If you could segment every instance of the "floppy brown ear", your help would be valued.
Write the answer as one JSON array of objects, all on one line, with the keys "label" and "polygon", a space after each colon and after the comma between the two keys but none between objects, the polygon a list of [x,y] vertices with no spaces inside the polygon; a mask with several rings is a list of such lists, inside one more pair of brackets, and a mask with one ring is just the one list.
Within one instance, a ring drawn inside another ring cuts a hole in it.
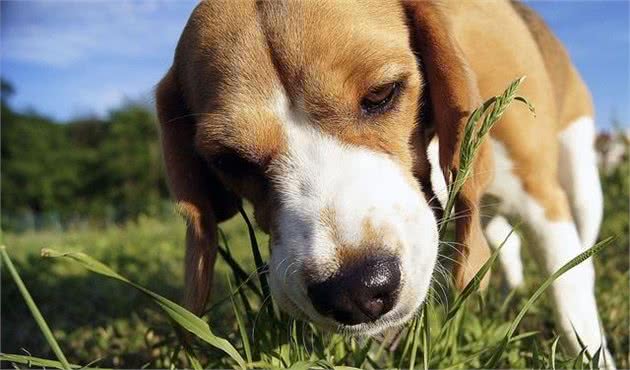
[{"label": "floppy brown ear", "polygon": [[[404,4],[410,22],[412,46],[419,58],[425,81],[424,100],[429,104],[427,121],[430,120],[439,140],[439,160],[441,169],[447,181],[454,177],[459,166],[459,151],[464,127],[470,114],[480,105],[481,100],[475,76],[468,64],[464,55],[450,31],[450,27],[438,4],[432,1],[409,1]],[[485,188],[491,179],[487,176],[491,159],[488,144],[483,144],[473,166],[473,174],[463,187],[455,204],[456,228],[456,237],[460,253],[456,253],[457,262],[454,267],[455,282],[457,287],[464,288],[490,255],[488,246],[482,232],[479,211],[479,204]],[[420,121],[419,127],[421,131],[424,123]]]},{"label": "floppy brown ear", "polygon": [[213,269],[217,251],[217,222],[234,214],[237,209],[228,207],[233,196],[229,195],[219,181],[196,151],[194,143],[195,131],[195,122],[184,103],[180,87],[172,67],[158,85],[156,93],[156,100],[164,162],[170,190],[176,200],[178,211],[187,219],[185,270],[185,282],[184,305],[195,314],[202,314],[209,295]]}]

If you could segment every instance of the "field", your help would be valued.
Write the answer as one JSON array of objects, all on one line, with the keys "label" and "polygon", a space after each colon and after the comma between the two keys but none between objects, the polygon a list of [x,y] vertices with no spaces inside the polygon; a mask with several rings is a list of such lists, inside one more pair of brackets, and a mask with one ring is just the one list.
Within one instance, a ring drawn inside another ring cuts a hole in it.
[{"label": "field", "polygon": [[[118,282],[98,276],[69,261],[42,259],[39,250],[44,247],[65,251],[82,251],[106,264],[131,280],[177,302],[181,292],[184,226],[177,216],[168,219],[141,218],[136,222],[111,228],[4,234],[3,241],[17,268],[43,313],[70,362],[84,365],[96,360],[91,366],[108,367],[164,367],[187,364],[182,354],[173,354],[178,339],[166,316],[145,296]],[[494,269],[490,286],[486,294],[473,296],[455,319],[457,328],[446,349],[436,340],[446,308],[445,301],[452,305],[454,296],[438,294],[430,316],[434,349],[430,367],[456,365],[474,355],[463,367],[483,366],[484,354],[476,355],[479,351],[496,345],[510,323],[542,280],[525,247],[527,287],[521,291],[505,292],[499,268]],[[595,258],[598,281],[596,292],[610,347],[619,368],[630,367],[628,348],[629,311],[628,220],[628,161],[605,177],[606,211],[601,237],[616,236],[614,243]],[[299,342],[304,354],[288,356],[303,360],[324,357],[332,363],[359,366],[398,366],[404,349],[401,343],[392,353],[386,350],[374,359],[379,343],[314,332],[308,325],[286,321],[283,333],[287,340],[275,344],[268,341],[273,329],[255,317],[248,317],[247,337],[262,359],[266,352],[280,351],[296,337],[296,330],[302,337]],[[498,363],[498,367],[550,367],[551,348],[556,335],[548,298],[544,296],[530,308],[515,334],[524,337],[511,343]],[[9,275],[2,271],[2,349],[4,353],[29,354],[39,357],[54,358]],[[214,333],[229,340],[243,353],[243,341],[229,296],[228,277],[234,285],[232,270],[221,258],[217,268],[212,305],[207,318]],[[247,232],[243,221],[238,216],[222,226],[234,257],[249,272],[255,271]],[[205,365],[213,367],[230,365],[223,353],[202,343],[196,347],[196,353]],[[556,348],[556,361],[570,360],[564,353],[561,341]],[[371,347],[368,354],[358,359],[351,356],[367,346]],[[327,341],[344,340],[343,345],[335,344],[341,354],[335,352]],[[259,232],[256,237],[262,246],[266,246],[267,237]],[[252,298],[255,313],[260,302]]]},{"label": "field", "polygon": [[[54,333],[45,340],[12,280],[17,278],[2,268],[2,353],[53,359],[55,355],[61,363],[46,366],[67,367],[62,351],[72,364],[95,367],[141,368],[228,368],[237,366],[251,368],[287,367],[298,368],[348,366],[360,368],[473,368],[553,368],[582,367],[584,362],[597,364],[600,354],[569,356],[555,330],[550,305],[545,296],[535,299],[551,281],[538,274],[531,258],[524,253],[527,280],[524,289],[507,291],[496,266],[488,290],[480,294],[473,283],[460,294],[448,289],[448,272],[436,273],[431,296],[415,318],[402,331],[394,330],[373,338],[355,338],[336,333],[322,332],[310,324],[296,321],[279,312],[266,293],[265,273],[257,277],[256,270],[265,271],[256,241],[262,246],[263,260],[267,257],[267,237],[257,231],[255,239],[239,217],[222,225],[219,263],[216,269],[212,301],[205,315],[209,325],[163,297],[177,301],[181,293],[184,228],[183,222],[173,215],[164,219],[140,217],[137,221],[116,227],[44,232],[5,233],[2,241]],[[620,368],[629,368],[629,320],[628,200],[630,164],[627,159],[604,176],[605,216],[600,237],[613,243],[599,243],[591,249],[601,251],[595,259],[598,280],[596,293],[611,352]],[[513,98],[521,78],[508,87],[478,130],[473,129],[482,111],[474,111],[465,130],[459,171],[453,182],[447,205],[452,203],[461,183],[460,174],[466,174],[479,143]],[[61,349],[51,352],[48,344],[55,345],[52,335],[58,339]],[[80,253],[60,254],[51,250],[66,252],[83,252],[106,265],[101,264]],[[3,266],[11,267],[3,248]],[[47,258],[40,258],[41,248],[47,249]],[[492,265],[495,253],[480,274]],[[196,335],[184,332],[177,323]],[[110,278],[89,273],[88,269]],[[565,268],[580,261],[578,257]]]}]

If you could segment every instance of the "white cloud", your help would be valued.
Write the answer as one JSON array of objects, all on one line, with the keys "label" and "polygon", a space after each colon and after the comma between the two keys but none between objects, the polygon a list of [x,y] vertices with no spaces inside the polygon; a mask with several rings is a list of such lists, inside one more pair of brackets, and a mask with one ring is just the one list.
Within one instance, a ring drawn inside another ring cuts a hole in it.
[{"label": "white cloud", "polygon": [[56,67],[67,67],[87,61],[92,58],[107,57],[149,57],[166,49],[172,50],[188,15],[194,4],[189,2],[121,0],[117,1],[46,1],[2,2],[2,55],[4,59],[19,62],[34,63]]}]

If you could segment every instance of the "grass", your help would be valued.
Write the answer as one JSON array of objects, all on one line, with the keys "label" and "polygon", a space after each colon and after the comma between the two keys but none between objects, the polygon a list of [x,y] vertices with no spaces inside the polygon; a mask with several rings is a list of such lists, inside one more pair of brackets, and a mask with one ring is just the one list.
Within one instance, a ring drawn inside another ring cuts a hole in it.
[{"label": "grass", "polygon": [[[95,367],[190,367],[223,368],[236,366],[301,368],[342,366],[382,368],[387,367],[464,368],[482,367],[517,368],[529,367],[556,368],[581,366],[583,362],[568,355],[555,332],[549,302],[537,289],[545,284],[530,258],[525,255],[527,284],[524,290],[507,292],[503,288],[500,273],[493,273],[489,290],[481,295],[472,284],[462,295],[437,289],[418,315],[397,338],[356,338],[322,332],[308,323],[294,321],[274,309],[270,300],[262,300],[264,287],[253,272],[268,255],[254,244],[266,241],[267,237],[259,233],[252,239],[244,222],[236,218],[222,226],[221,258],[216,268],[213,298],[204,321],[189,316],[176,304],[181,292],[184,226],[177,217],[165,220],[142,218],[136,222],[103,230],[72,230],[64,233],[52,232],[3,235],[9,255],[42,313],[42,320],[34,320],[20,290],[14,283],[15,274],[2,272],[2,352],[16,354],[3,360],[40,367],[65,368],[73,363]],[[628,347],[629,309],[627,236],[628,224],[627,207],[628,191],[628,161],[603,180],[606,203],[602,237],[617,236],[612,246],[603,250],[595,261],[598,276],[597,295],[603,322],[616,363],[621,368],[629,368]],[[39,329],[44,317],[53,329],[52,335],[71,364],[46,359],[56,355]],[[175,321],[195,334],[192,341],[183,341]],[[473,147],[485,124],[482,120],[481,129],[471,130],[467,143]],[[50,248],[46,253],[53,260],[42,259],[39,254],[42,247]],[[257,257],[246,245],[263,254]],[[502,112],[496,110],[478,119]]]}]

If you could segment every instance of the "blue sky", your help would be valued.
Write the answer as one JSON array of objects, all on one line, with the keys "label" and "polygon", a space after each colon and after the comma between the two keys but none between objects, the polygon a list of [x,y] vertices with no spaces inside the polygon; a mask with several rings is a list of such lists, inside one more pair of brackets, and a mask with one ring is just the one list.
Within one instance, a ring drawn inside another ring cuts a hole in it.
[{"label": "blue sky", "polygon": [[[151,90],[170,65],[177,40],[196,1],[155,0],[31,1],[0,1],[1,13],[1,74],[17,88],[12,103],[19,109],[30,108],[59,120],[90,114],[103,114],[128,99],[151,101]],[[574,61],[593,93],[600,127],[608,127],[614,115],[628,128],[630,124],[629,25],[630,1],[528,1],[534,8],[539,11],[566,46]]]}]

